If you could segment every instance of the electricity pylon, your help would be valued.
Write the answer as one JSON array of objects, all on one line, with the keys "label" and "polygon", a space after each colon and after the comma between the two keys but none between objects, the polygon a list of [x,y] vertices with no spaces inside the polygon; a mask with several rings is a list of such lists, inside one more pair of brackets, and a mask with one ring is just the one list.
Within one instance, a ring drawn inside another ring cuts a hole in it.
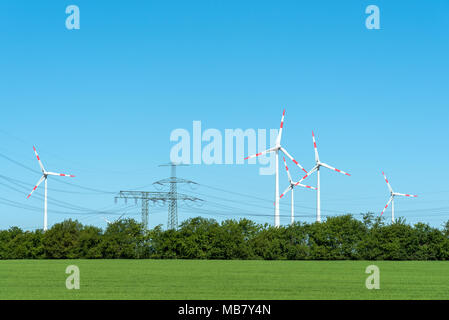
[{"label": "electricity pylon", "polygon": [[169,200],[168,213],[168,223],[167,225],[168,229],[176,229],[178,225],[178,219],[177,204],[178,200],[199,201],[203,201],[201,199],[180,194],[177,191],[177,184],[181,183],[198,185],[193,181],[180,178],[176,178],[176,166],[187,166],[183,164],[172,163],[164,164],[160,165],[160,167],[167,166],[171,166],[171,175],[169,178],[157,181],[152,184],[157,185],[164,186],[169,185],[168,200]]},{"label": "electricity pylon", "polygon": [[165,203],[167,197],[167,193],[163,192],[159,192],[137,191],[120,191],[118,195],[115,198],[115,203],[119,199],[124,199],[126,204],[128,199],[133,199],[137,205],[138,200],[141,200],[142,213],[141,214],[142,220],[142,224],[146,230],[148,226],[148,222],[149,200],[154,202],[159,201],[164,201]]},{"label": "electricity pylon", "polygon": [[[114,198],[116,203],[118,199],[124,199],[126,204],[128,199],[133,199],[137,205],[138,200],[141,200],[141,206],[142,214],[141,212],[142,219],[142,223],[145,229],[149,228],[148,227],[149,205],[150,200],[154,203],[160,201],[164,202],[170,201],[169,204],[173,201],[181,200],[186,201],[202,201],[201,199],[187,195],[178,193],[173,194],[170,192],[159,192],[137,191],[120,191],[118,195]],[[169,224],[168,229],[172,228]],[[174,228],[178,227],[176,225]]]}]

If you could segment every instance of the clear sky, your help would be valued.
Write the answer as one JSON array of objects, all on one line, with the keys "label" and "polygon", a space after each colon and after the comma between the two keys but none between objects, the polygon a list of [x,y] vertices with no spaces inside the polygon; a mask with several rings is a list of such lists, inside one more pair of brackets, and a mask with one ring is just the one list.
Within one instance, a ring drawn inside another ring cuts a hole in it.
[{"label": "clear sky", "polygon": [[[396,216],[404,216],[409,223],[426,222],[438,228],[449,219],[448,146],[449,128],[449,2],[445,0],[423,1],[134,1],[41,1],[5,0],[0,3],[0,229],[16,225],[26,229],[42,228],[43,204],[43,184],[29,200],[25,198],[39,178],[39,168],[31,146],[36,145],[47,170],[74,174],[77,178],[49,177],[49,225],[70,218],[104,227],[104,219],[113,220],[122,214],[139,219],[140,208],[132,203],[114,203],[115,192],[129,189],[156,191],[152,183],[169,175],[169,168],[157,166],[169,161],[170,133],[179,127],[192,132],[192,121],[201,121],[204,129],[278,129],[282,111],[286,109],[283,144],[308,170],[314,163],[311,131],[315,130],[321,160],[353,175],[349,177],[322,169],[322,215],[371,212],[380,213],[390,196],[380,171],[385,170],[396,192],[419,194],[417,199],[399,198],[396,202]],[[179,176],[200,183],[196,189],[180,185],[180,191],[203,198],[206,203],[200,208],[180,204],[179,220],[200,215],[217,220],[246,217],[262,223],[273,223],[274,176],[261,176],[257,165],[195,165],[179,168]],[[315,191],[295,189],[297,220],[314,221]],[[67,30],[65,8],[73,3],[80,8],[80,30]],[[380,30],[367,30],[365,8],[372,3],[380,8]],[[167,222],[167,206],[151,207],[150,227]],[[281,199],[281,223],[288,224],[290,198]],[[287,187],[286,173],[281,166],[280,189]],[[302,173],[290,164],[295,179]],[[316,176],[306,182],[316,186]]]}]

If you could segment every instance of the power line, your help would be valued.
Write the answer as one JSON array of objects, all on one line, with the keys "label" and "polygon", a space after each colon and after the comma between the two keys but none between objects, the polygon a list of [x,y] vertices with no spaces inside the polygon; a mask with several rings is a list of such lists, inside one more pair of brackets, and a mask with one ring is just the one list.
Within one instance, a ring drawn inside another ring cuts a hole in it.
[{"label": "power line", "polygon": [[25,169],[34,173],[36,173],[40,174],[40,172],[25,165],[15,160],[14,160],[7,156],[1,153],[0,152],[0,157],[1,157]]},{"label": "power line", "polygon": [[[206,201],[212,207],[229,210],[227,214],[232,214],[234,212],[242,212],[249,216],[262,216],[252,210],[242,209],[241,206],[267,210],[271,210],[273,201],[268,199],[253,195],[242,193],[204,184],[200,186],[222,193],[231,194],[243,198],[242,200],[227,198],[205,193],[189,191],[196,195],[218,200],[227,204],[220,203],[216,201]],[[179,183],[186,183],[190,185],[200,185],[194,182],[176,177],[176,173],[172,174],[170,178],[158,181],[153,185],[170,185],[170,191],[167,198],[169,205],[169,226],[177,225],[177,218],[178,200],[182,200],[175,196],[177,193]],[[51,198],[49,198],[50,202],[59,208],[55,213],[68,214],[81,214],[85,215],[94,214],[115,214],[114,211],[98,209],[93,209]],[[50,188],[52,190],[69,194],[91,194],[95,195],[104,194],[116,194],[116,191],[106,190],[85,186],[64,181],[55,180],[55,182],[60,183],[89,192],[81,192],[70,190],[63,190],[55,188]],[[9,177],[1,174],[0,177],[6,183],[0,183],[4,187],[21,194],[28,191],[28,183],[20,180]],[[426,213],[426,216],[443,216],[448,214],[449,207],[406,210],[400,210],[399,212],[411,215],[422,213]],[[1,152],[0,157],[24,169],[40,175],[40,172],[13,158]],[[40,210],[39,208],[12,201],[4,198],[0,198],[2,204],[32,211]],[[337,210],[323,209],[325,212],[338,214],[345,212],[342,210]],[[315,210],[315,208],[295,204],[295,208],[299,208],[309,210]],[[447,193],[449,191],[424,192],[429,194],[442,193]],[[332,198],[336,201],[340,200],[345,201],[341,198]],[[211,208],[209,212],[219,212]],[[206,209],[198,209],[198,211],[206,212]],[[281,203],[281,206],[287,206],[287,203]],[[362,197],[361,199],[367,199],[372,197]],[[270,217],[273,215],[261,215]],[[41,194],[36,194],[41,198]]]},{"label": "power line", "polygon": [[[251,198],[255,199],[259,201],[269,202],[273,205],[273,201],[271,200],[251,195],[240,193],[234,191],[230,191],[220,188],[210,186],[202,184],[199,185],[202,186],[219,191],[240,196],[240,197],[247,198]],[[254,206],[266,209],[272,209],[272,207],[262,206],[259,204],[248,204],[248,201],[249,200],[245,199],[245,202],[237,200],[231,200],[227,198],[221,198],[222,200],[240,204]],[[316,207],[311,207],[299,205],[295,204],[295,208],[301,208],[305,209],[316,210]],[[333,213],[340,213],[343,211],[341,210],[322,209],[322,211],[325,211]],[[193,193],[216,198],[220,198],[219,197],[202,194],[197,192],[191,191]],[[289,206],[289,204],[285,203],[281,203],[281,205],[285,207]]]}]

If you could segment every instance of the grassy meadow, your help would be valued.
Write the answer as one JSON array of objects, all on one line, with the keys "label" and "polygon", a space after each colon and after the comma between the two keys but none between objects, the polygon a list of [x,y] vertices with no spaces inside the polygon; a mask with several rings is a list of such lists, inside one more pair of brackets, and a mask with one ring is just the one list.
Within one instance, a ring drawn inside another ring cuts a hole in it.
[{"label": "grassy meadow", "polygon": [[[284,300],[307,299],[449,299],[449,262],[439,261],[250,261],[232,260],[228,261],[212,260],[6,260],[0,262],[0,299],[154,299],[158,300],[197,299],[267,299]],[[368,290],[365,286],[365,280],[369,275],[365,273],[366,266],[376,264],[380,270],[380,290]],[[66,279],[69,275],[64,272],[69,265],[77,265],[80,270],[80,290],[70,290],[66,289]]]}]

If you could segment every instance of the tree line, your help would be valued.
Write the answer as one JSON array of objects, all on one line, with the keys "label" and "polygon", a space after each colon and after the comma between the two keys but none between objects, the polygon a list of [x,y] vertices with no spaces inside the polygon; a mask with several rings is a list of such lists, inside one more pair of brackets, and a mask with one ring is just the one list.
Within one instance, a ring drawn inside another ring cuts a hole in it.
[{"label": "tree line", "polygon": [[439,230],[421,222],[411,226],[401,219],[394,223],[388,225],[383,219],[372,214],[365,214],[361,220],[349,215],[330,217],[321,223],[310,223],[298,222],[293,225],[276,228],[267,224],[258,224],[248,219],[234,220],[227,220],[220,223],[215,220],[198,217],[184,221],[177,230],[163,230],[160,225],[150,230],[145,230],[143,225],[132,219],[124,219],[109,224],[105,230],[95,226],[83,225],[79,221],[67,220],[56,224],[44,233],[42,230],[24,231],[16,226],[0,232],[0,259],[198,259],[225,259],[302,260],[449,260],[449,221]]}]

